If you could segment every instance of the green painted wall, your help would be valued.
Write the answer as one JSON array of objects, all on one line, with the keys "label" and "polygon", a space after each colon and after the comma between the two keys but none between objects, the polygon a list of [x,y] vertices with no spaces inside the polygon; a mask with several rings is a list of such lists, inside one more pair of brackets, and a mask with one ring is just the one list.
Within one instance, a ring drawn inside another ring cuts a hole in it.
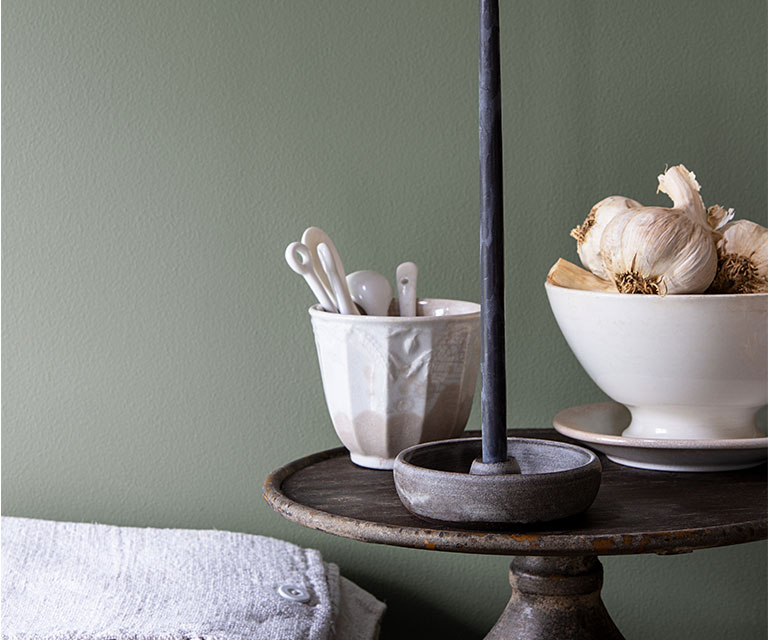
[{"label": "green painted wall", "polygon": [[[366,545],[304,529],[279,518],[260,498],[267,472],[294,458],[338,444],[325,410],[308,318],[309,290],[283,263],[283,248],[312,223],[332,234],[349,270],[372,268],[389,273],[406,258],[418,263],[423,294],[479,299],[476,8],[471,0],[5,0],[2,7],[3,137],[3,506],[4,514],[142,526],[215,528],[262,533],[318,548],[351,578],[390,603],[384,637],[480,638],[507,602],[507,558],[468,556]],[[655,177],[668,164],[683,162],[699,175],[706,201],[735,207],[740,216],[766,221],[766,6],[763,0],[536,1],[502,3],[510,427],[546,427],[559,409],[604,398],[572,357],[549,312],[542,285],[549,266],[560,256],[576,259],[568,231],[603,197],[616,192],[655,204]],[[627,638],[760,638],[766,636],[766,545],[758,543],[673,557],[607,558],[605,601]]]}]

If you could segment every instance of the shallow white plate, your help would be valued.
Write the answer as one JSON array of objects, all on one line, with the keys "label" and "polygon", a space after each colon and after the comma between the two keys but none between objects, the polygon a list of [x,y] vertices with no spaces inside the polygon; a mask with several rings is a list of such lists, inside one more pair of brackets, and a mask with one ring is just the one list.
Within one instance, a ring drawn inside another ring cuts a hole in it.
[{"label": "shallow white plate", "polygon": [[703,440],[677,440],[630,438],[620,436],[630,421],[630,413],[623,405],[613,402],[604,402],[573,407],[560,412],[553,419],[554,427],[560,434],[581,442],[605,454],[610,460],[623,465],[651,470],[693,472],[734,470],[748,468],[765,462],[768,457],[768,437],[737,439]]}]

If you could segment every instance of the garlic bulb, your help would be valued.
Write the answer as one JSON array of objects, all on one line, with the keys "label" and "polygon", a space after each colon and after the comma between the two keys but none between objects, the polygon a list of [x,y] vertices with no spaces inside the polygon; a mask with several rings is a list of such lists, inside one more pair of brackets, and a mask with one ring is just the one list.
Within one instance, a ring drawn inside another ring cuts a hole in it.
[{"label": "garlic bulb", "polygon": [[712,293],[749,293],[768,292],[768,229],[748,220],[739,220],[728,224],[722,230],[722,239],[717,243],[718,259],[718,266],[715,278],[707,292]]},{"label": "garlic bulb", "polygon": [[577,240],[577,251],[582,264],[598,277],[610,281],[610,277],[603,267],[603,258],[600,249],[601,236],[606,225],[618,215],[625,214],[629,209],[643,207],[639,202],[622,196],[609,196],[593,206],[583,223],[572,230],[569,235]]},{"label": "garlic bulb", "polygon": [[604,269],[621,293],[672,294],[701,293],[712,283],[717,267],[717,254],[715,242],[695,176],[682,165],[671,168],[658,177],[659,188],[673,200],[674,208],[648,207],[633,208],[621,215],[615,216],[606,226],[602,233],[600,245]]},{"label": "garlic bulb", "polygon": [[672,209],[644,207],[615,219],[604,231],[601,244],[605,267],[620,292],[664,295],[671,294],[700,293],[706,290],[714,278],[717,267],[717,254],[711,232],[691,220],[685,213]]}]

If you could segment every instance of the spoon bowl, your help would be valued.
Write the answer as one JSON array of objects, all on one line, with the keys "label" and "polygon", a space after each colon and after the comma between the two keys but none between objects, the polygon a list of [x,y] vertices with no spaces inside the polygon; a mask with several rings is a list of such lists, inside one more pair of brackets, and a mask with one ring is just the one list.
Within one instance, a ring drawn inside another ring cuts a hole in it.
[{"label": "spoon bowl", "polygon": [[393,297],[393,288],[388,279],[380,273],[370,270],[361,270],[349,274],[346,279],[352,300],[364,310],[367,316],[387,316],[389,307]]}]

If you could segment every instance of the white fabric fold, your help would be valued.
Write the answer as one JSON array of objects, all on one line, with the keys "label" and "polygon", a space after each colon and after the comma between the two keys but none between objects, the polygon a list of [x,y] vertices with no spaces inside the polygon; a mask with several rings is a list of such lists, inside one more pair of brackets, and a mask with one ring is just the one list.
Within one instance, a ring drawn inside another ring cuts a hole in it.
[{"label": "white fabric fold", "polygon": [[[2,517],[2,637],[8,640],[183,640],[199,638],[206,640],[326,640],[333,637],[336,619],[340,617],[342,590],[337,566],[324,563],[319,552],[269,537],[220,531],[138,528]],[[362,615],[377,628],[385,606],[364,592],[349,599],[365,603],[354,610],[352,616]],[[279,594],[282,586],[309,597],[307,601],[291,600]]]}]

